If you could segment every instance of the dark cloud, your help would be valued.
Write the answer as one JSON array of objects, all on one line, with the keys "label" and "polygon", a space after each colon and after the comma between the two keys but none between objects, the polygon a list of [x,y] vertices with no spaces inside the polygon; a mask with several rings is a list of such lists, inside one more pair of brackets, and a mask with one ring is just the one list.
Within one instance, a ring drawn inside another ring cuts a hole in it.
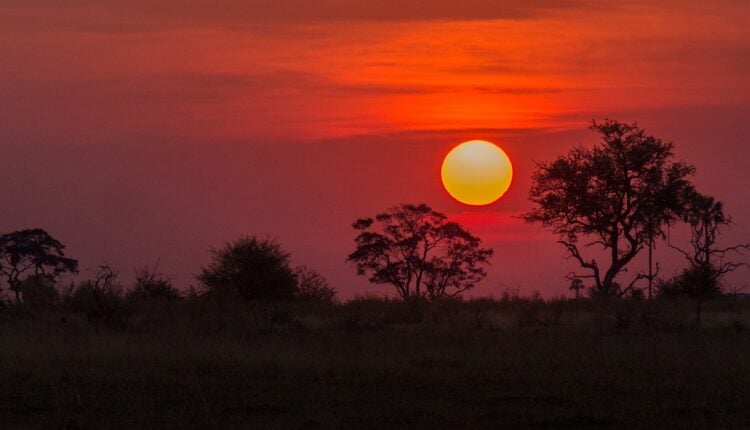
[{"label": "dark cloud", "polygon": [[6,0],[0,8],[0,19],[8,25],[35,23],[59,30],[102,32],[137,31],[177,28],[184,26],[205,26],[240,27],[279,23],[307,23],[341,21],[398,22],[448,20],[453,21],[506,19],[511,20],[528,19],[567,9],[601,7],[601,2],[595,3],[588,0],[528,0],[524,1],[470,0],[461,1],[449,0],[390,0],[382,1],[360,0],[246,0],[198,0],[187,3],[181,0],[167,0],[148,2],[137,2],[122,0]]}]

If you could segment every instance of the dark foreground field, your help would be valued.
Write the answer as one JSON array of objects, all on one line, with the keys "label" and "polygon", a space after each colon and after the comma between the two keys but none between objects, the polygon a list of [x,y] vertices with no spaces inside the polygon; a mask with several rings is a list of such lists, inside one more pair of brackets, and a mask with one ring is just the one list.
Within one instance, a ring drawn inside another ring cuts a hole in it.
[{"label": "dark foreground field", "polygon": [[176,303],[151,309],[145,306],[118,321],[89,321],[85,316],[55,312],[31,313],[23,309],[6,310],[0,320],[0,425],[4,428],[128,429],[293,428],[579,428],[750,428],[750,335],[746,328],[750,307],[738,301],[708,304],[700,329],[692,324],[692,303],[586,302],[451,302],[429,307],[363,300],[338,306],[275,308],[267,306]]}]

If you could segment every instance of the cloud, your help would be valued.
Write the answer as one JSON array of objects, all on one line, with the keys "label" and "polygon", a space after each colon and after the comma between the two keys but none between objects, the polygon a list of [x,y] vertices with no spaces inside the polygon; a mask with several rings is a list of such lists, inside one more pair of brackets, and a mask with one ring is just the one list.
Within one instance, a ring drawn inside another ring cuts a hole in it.
[{"label": "cloud", "polygon": [[[446,20],[489,20],[502,19],[515,20],[532,18],[567,9],[589,8],[597,4],[582,0],[523,0],[508,1],[486,0],[468,0],[460,2],[453,0],[383,0],[379,1],[363,0],[220,0],[216,1],[200,0],[187,3],[181,0],[167,0],[147,2],[137,2],[122,0],[6,0],[0,10],[1,15],[13,14],[63,29],[97,31],[134,30],[148,23],[156,27],[167,28],[186,25],[229,26],[242,26],[283,22],[319,22],[342,21],[397,22]],[[95,19],[105,17],[117,23],[114,27]]]}]

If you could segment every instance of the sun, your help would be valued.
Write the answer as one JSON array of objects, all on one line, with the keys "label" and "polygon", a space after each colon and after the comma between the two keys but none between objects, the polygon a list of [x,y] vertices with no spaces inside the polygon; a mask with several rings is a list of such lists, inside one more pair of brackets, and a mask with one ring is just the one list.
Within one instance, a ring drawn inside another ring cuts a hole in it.
[{"label": "sun", "polygon": [[475,206],[488,205],[496,201],[505,194],[510,186],[513,175],[513,169],[511,161],[503,150],[491,142],[479,140],[472,140],[460,144],[451,150],[444,159],[441,170],[442,181],[445,188],[450,195],[461,203]]}]

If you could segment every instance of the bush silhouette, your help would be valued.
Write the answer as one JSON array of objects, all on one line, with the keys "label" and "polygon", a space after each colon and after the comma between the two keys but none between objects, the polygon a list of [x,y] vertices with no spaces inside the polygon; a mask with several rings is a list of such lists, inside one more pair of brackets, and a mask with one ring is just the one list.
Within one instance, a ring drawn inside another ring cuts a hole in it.
[{"label": "bush silhouette", "polygon": [[93,279],[83,281],[77,284],[73,284],[64,292],[62,301],[65,306],[74,312],[84,314],[91,325],[98,326],[102,324],[113,327],[124,327],[127,323],[130,311],[126,303],[123,286],[117,281],[118,272],[105,263],[98,268]]},{"label": "bush silhouette", "polygon": [[302,301],[329,303],[334,301],[336,293],[334,289],[329,286],[327,280],[320,274],[316,271],[305,266],[300,266],[295,270],[296,284],[296,298]]},{"label": "bush silhouette", "polygon": [[297,289],[297,285],[295,273],[291,267],[289,254],[283,251],[278,243],[272,239],[261,239],[247,236],[226,244],[220,248],[211,250],[212,260],[208,266],[203,268],[201,272],[197,277],[205,289],[205,293],[211,295],[238,295],[248,300],[266,299],[275,301],[280,300],[294,300]]},{"label": "bush silhouette", "polygon": [[149,299],[173,301],[181,298],[180,292],[173,286],[170,278],[164,274],[158,271],[158,264],[152,268],[146,267],[136,271],[136,276],[134,285],[132,290],[128,292],[127,297],[130,299]]}]

